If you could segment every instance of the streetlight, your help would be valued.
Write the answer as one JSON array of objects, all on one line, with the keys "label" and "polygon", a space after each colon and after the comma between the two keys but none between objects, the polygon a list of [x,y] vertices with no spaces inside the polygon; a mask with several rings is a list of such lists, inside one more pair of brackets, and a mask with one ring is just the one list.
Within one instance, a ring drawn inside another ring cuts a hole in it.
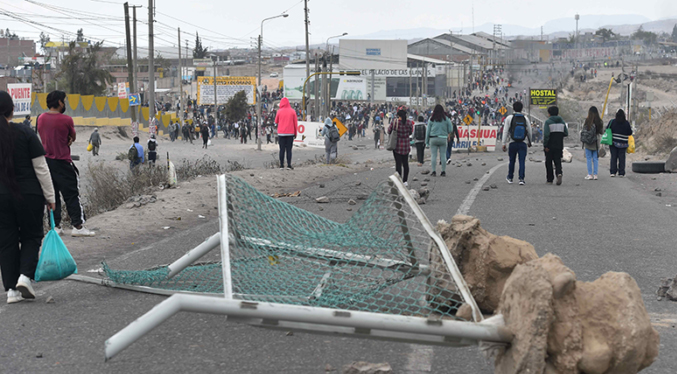
[{"label": "streetlight", "polygon": [[[328,77],[325,75],[322,76],[323,88],[322,90],[325,103],[323,108],[326,113],[323,113],[328,116],[330,111],[331,105],[330,106],[331,96],[331,84],[332,76],[331,73]],[[340,38],[349,34],[345,31],[343,34],[334,36],[328,38],[326,42],[326,55],[330,56],[330,61],[333,60],[333,53],[330,54],[328,46],[329,40],[335,38]],[[326,70],[326,58],[324,67]]]},{"label": "streetlight", "polygon": [[264,19],[261,22],[261,29],[258,44],[258,85],[256,88],[259,95],[257,102],[257,129],[256,129],[258,137],[257,146],[257,150],[261,151],[261,146],[262,142],[260,129],[262,120],[261,119],[261,93],[260,87],[262,86],[261,67],[261,55],[263,39],[263,25],[265,21],[281,17],[287,18],[289,14],[282,14],[275,16]]}]

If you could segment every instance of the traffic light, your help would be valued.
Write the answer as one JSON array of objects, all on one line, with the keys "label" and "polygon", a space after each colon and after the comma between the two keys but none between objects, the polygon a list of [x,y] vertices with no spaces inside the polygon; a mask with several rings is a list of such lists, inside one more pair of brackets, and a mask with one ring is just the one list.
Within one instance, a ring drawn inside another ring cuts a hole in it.
[{"label": "traffic light", "polygon": [[480,114],[480,110],[477,110],[476,113],[479,117]]}]

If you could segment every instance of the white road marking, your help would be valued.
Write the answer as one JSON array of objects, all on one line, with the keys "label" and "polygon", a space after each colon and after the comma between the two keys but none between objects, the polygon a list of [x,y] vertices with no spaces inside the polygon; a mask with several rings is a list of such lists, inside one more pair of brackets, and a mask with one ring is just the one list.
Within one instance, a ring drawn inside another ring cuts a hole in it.
[{"label": "white road marking", "polygon": [[473,188],[469,193],[457,211],[455,215],[466,215],[469,211],[477,196],[479,192],[483,186],[493,174],[497,170],[502,167],[503,167],[509,163],[503,163],[495,166],[477,182]]}]

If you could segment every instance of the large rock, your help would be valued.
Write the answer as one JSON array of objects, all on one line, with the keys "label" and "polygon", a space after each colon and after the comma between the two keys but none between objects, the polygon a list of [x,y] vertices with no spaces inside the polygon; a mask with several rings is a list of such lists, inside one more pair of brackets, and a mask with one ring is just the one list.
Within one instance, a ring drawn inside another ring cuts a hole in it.
[{"label": "large rock", "polygon": [[570,151],[566,148],[563,151],[562,158],[562,162],[571,163],[573,159],[573,156]]},{"label": "large rock", "polygon": [[[442,221],[438,223],[437,229],[441,234],[480,309],[485,313],[492,314],[498,306],[505,282],[516,266],[538,258],[533,246],[526,242],[509,237],[494,235],[481,228],[479,220],[469,216],[459,215],[452,218],[451,224]],[[439,285],[452,293],[456,290],[450,277],[446,272],[441,255],[433,251],[430,258],[433,277]],[[456,302],[456,298],[452,298],[446,303],[453,307]],[[435,274],[444,274],[443,279],[439,279]],[[444,304],[445,300],[439,300],[438,303]]]},{"label": "large rock", "polygon": [[665,164],[665,171],[673,173],[677,173],[677,147],[675,147],[671,152]]},{"label": "large rock", "polygon": [[549,254],[541,258],[517,267],[506,283],[498,312],[503,314],[506,325],[516,336],[507,349],[496,356],[496,374],[538,373],[557,374],[603,374],[608,373],[633,374],[649,366],[658,355],[659,336],[652,326],[637,284],[628,274],[610,272],[591,283],[575,281],[575,273],[563,265],[559,257]]}]

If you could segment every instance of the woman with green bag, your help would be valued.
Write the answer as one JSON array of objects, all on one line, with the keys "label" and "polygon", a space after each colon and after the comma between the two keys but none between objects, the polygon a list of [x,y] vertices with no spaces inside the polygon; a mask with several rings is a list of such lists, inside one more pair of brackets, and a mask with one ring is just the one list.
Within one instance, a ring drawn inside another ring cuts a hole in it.
[{"label": "woman with green bag", "polygon": [[35,274],[43,234],[43,222],[45,203],[51,210],[55,210],[55,194],[49,170],[44,156],[45,152],[41,142],[34,131],[23,125],[10,122],[14,114],[14,105],[11,97],[6,91],[0,91],[0,267],[4,287],[7,292],[7,303],[15,303],[27,299],[35,299],[35,294],[31,282]]},{"label": "woman with green bag", "polygon": [[611,121],[607,128],[606,132],[611,132],[611,143],[609,147],[611,155],[610,176],[614,177],[618,174],[619,177],[625,177],[625,169],[626,151],[628,147],[628,139],[633,133],[630,123],[626,119],[625,112],[621,109],[619,109],[614,120]]}]

